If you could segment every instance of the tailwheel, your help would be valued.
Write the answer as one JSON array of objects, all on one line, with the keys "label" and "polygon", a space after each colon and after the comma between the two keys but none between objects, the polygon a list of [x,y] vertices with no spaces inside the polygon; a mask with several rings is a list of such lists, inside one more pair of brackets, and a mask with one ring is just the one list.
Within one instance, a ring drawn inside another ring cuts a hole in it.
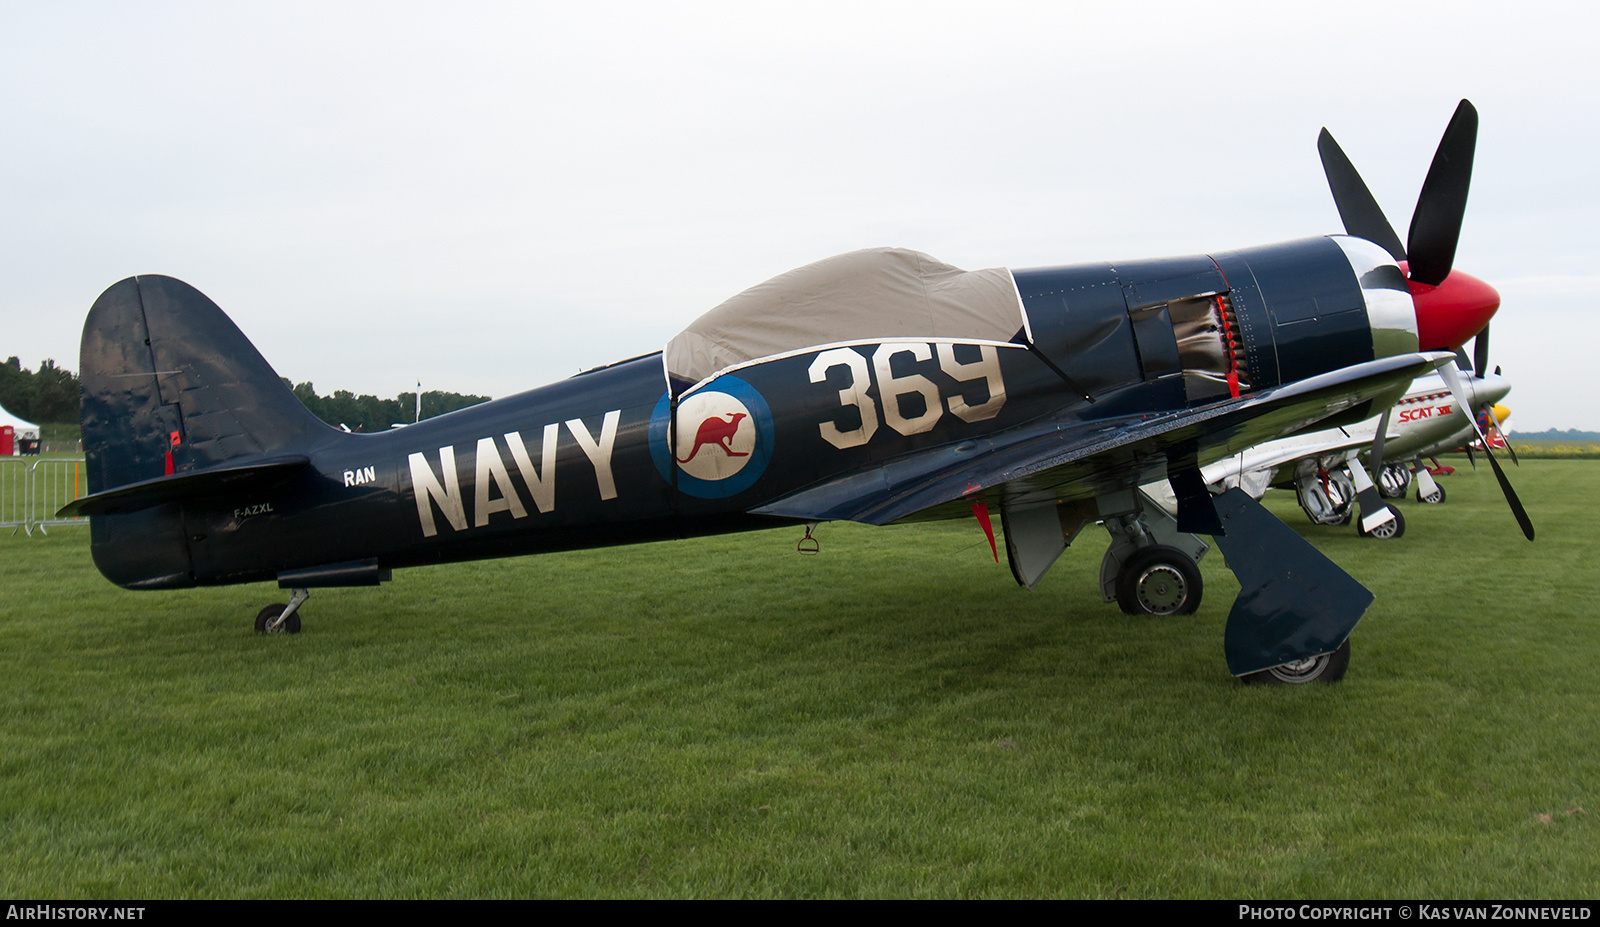
[{"label": "tailwheel", "polygon": [[1381,540],[1388,540],[1397,539],[1403,536],[1405,529],[1405,522],[1400,510],[1394,506],[1386,506],[1393,515],[1393,520],[1380,525],[1369,532],[1363,529],[1359,532],[1361,536]]},{"label": "tailwheel", "polygon": [[[269,633],[268,624],[281,615],[288,606],[284,603],[265,606],[258,614],[255,620],[255,630],[259,633]],[[280,627],[270,629],[270,633],[299,633],[301,626],[301,621],[298,614],[291,614]]]},{"label": "tailwheel", "polygon": [[1203,591],[1203,581],[1195,561],[1178,548],[1162,545],[1140,548],[1119,568],[1115,583],[1118,605],[1124,613],[1132,615],[1164,615],[1193,614],[1199,606]]},{"label": "tailwheel", "polygon": [[261,610],[256,617],[254,627],[257,633],[279,633],[298,634],[301,629],[301,620],[298,612],[299,608],[310,595],[307,589],[294,589],[289,603],[268,605]]},{"label": "tailwheel", "polygon": [[1339,681],[1344,676],[1349,664],[1351,647],[1348,637],[1334,652],[1289,663],[1240,677],[1244,684],[1285,685],[1301,685],[1315,682],[1330,683]]}]

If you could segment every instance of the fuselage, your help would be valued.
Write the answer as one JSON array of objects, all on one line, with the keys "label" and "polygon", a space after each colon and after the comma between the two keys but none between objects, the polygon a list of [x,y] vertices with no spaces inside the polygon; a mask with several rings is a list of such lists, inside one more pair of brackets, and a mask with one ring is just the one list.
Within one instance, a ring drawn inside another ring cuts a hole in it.
[{"label": "fuselage", "polygon": [[[125,586],[150,588],[256,581],[323,571],[330,584],[356,583],[396,567],[712,534],[785,523],[751,510],[831,478],[931,452],[958,456],[1023,428],[1055,427],[1064,433],[1192,409],[1418,347],[1404,277],[1385,253],[1360,238],[1309,239],[1214,255],[1013,271],[1021,311],[1019,329],[1011,342],[904,337],[819,345],[732,366],[688,389],[670,389],[657,353],[378,435],[316,430],[296,448],[311,464],[278,484],[95,520],[95,559],[106,576]],[[179,447],[177,471],[216,465]],[[1239,450],[1201,441],[1199,464]]]},{"label": "fuselage", "polygon": [[[1391,418],[1391,431],[1399,434],[1388,439],[1384,451],[1385,458],[1394,461],[1432,452],[1442,444],[1473,433],[1468,412],[1459,406],[1441,376],[1431,375],[1416,379],[1408,392],[1395,406]],[[1509,394],[1512,385],[1507,378],[1497,373],[1481,376],[1463,375],[1462,382],[1475,409],[1497,403]]]}]

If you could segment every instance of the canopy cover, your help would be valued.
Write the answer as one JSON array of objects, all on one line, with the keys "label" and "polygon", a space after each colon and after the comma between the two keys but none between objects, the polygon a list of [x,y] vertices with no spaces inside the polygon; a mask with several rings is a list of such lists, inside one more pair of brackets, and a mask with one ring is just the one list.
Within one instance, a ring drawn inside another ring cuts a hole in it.
[{"label": "canopy cover", "polygon": [[694,384],[744,362],[824,345],[904,339],[1007,343],[1023,328],[1023,310],[1012,275],[1004,268],[965,271],[913,250],[883,247],[852,252],[800,267],[739,293],[705,314],[666,344],[663,358],[669,382]]}]

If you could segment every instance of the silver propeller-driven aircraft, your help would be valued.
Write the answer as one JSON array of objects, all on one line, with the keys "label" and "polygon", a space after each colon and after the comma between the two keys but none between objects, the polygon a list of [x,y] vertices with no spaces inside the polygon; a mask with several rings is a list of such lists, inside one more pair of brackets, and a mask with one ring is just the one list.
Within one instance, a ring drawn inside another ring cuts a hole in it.
[{"label": "silver propeller-driven aircraft", "polygon": [[[1314,431],[1272,441],[1208,465],[1201,472],[1214,495],[1237,486],[1258,500],[1271,488],[1292,488],[1311,522],[1326,525],[1344,525],[1352,521],[1359,487],[1376,485],[1382,498],[1402,498],[1414,481],[1420,503],[1441,503],[1445,495],[1419,459],[1442,449],[1459,447],[1474,436],[1472,417],[1459,405],[1441,375],[1434,373],[1417,379],[1386,416],[1388,429],[1383,447],[1388,460],[1370,472],[1381,415],[1353,425]],[[1392,540],[1404,534],[1404,516],[1394,506],[1383,504],[1374,512],[1362,511],[1360,529],[1363,536]],[[1474,409],[1491,406],[1509,394],[1511,383],[1500,373],[1463,380]],[[1171,512],[1176,502],[1163,483],[1144,488]]]}]

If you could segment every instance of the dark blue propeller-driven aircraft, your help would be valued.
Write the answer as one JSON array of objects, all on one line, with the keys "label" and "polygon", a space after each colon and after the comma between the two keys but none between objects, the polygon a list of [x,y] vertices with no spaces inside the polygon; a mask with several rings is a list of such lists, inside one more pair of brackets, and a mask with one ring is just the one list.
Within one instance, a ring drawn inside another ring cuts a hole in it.
[{"label": "dark blue propeller-driven aircraft", "polygon": [[[1014,578],[1031,589],[1086,523],[1103,523],[1113,540],[1101,566],[1102,593],[1129,613],[1192,614],[1203,593],[1196,562],[1215,542],[1242,585],[1225,630],[1226,663],[1233,675],[1281,683],[1338,679],[1349,659],[1348,636],[1374,596],[1241,491],[1209,495],[1199,468],[1247,447],[1306,429],[1362,420],[1393,404],[1414,378],[1451,360],[1450,345],[1419,342],[1419,330],[1485,311],[1487,285],[1451,272],[1476,137],[1476,114],[1464,100],[1435,156],[1405,250],[1373,229],[1371,196],[1346,160],[1327,169],[1349,233],[1207,255],[1013,270],[962,271],[913,250],[863,250],[807,265],[743,292],[698,319],[661,351],[383,434],[345,434],[311,416],[226,314],[194,288],[167,276],[132,276],[105,290],[89,312],[82,340],[82,421],[90,493],[62,511],[91,517],[93,559],[105,577],[129,589],[165,589],[275,580],[293,596],[257,615],[257,630],[295,632],[310,588],[377,585],[399,567],[678,538],[842,519],[874,524],[975,515],[993,544],[991,513],[998,513]],[[1137,487],[1167,478],[1179,500],[1174,518]]]}]

